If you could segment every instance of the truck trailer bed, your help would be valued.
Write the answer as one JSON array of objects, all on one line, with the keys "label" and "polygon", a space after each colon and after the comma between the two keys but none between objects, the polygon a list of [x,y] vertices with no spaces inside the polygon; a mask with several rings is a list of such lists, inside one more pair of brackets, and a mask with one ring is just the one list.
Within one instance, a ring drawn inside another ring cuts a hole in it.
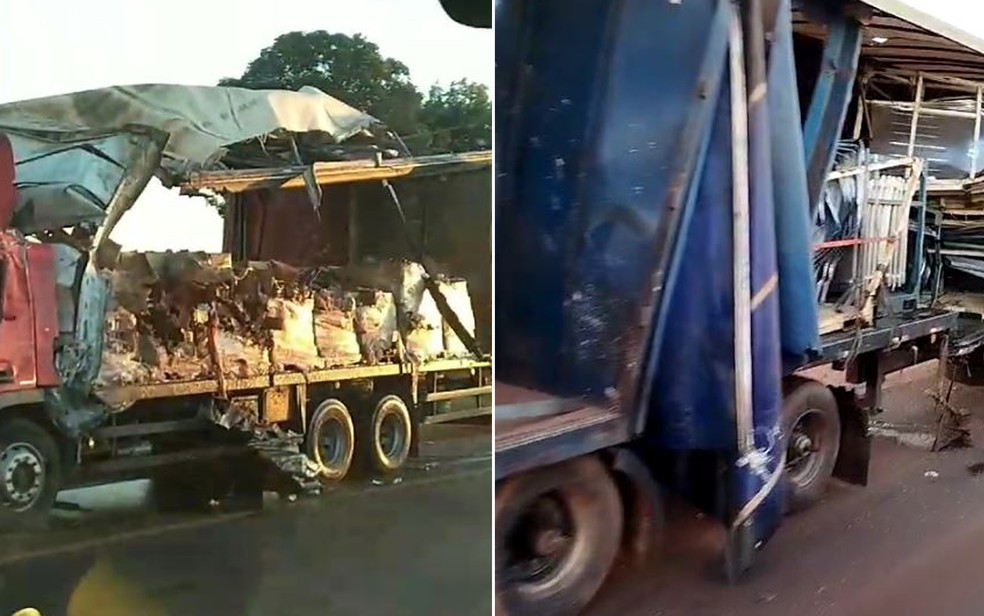
[{"label": "truck trailer bed", "polygon": [[[307,373],[287,372],[241,379],[226,379],[225,390],[231,392],[264,389],[270,387],[337,382],[405,375],[484,369],[491,368],[491,362],[486,360],[480,361],[468,359],[443,359],[424,363],[418,366],[408,363],[394,363],[369,366],[355,366],[312,371]],[[109,387],[97,391],[96,395],[106,403],[114,406],[128,404],[142,400],[194,395],[217,394],[220,390],[220,382],[214,379],[196,380]],[[492,394],[492,386],[486,385],[478,388],[470,388],[470,395]],[[425,399],[424,402],[439,401],[436,399]]]},{"label": "truck trailer bed", "polygon": [[590,405],[579,399],[560,398],[544,393],[500,383],[495,383],[495,430],[496,480],[520,471],[558,462],[628,441],[632,434],[631,416],[616,408]]},{"label": "truck trailer bed", "polygon": [[[496,480],[521,471],[554,463],[629,441],[634,436],[632,416],[613,407],[592,406],[579,399],[566,399],[497,382],[495,386],[495,424]],[[803,365],[800,369],[847,361],[862,354],[895,351],[927,337],[948,332],[957,325],[957,314],[947,310],[923,309],[903,316],[880,318],[873,327],[840,331],[822,336],[820,353],[815,360]],[[920,353],[910,358],[913,364],[929,358]],[[934,351],[927,346],[926,351]]]},{"label": "truck trailer bed", "polygon": [[877,320],[874,326],[865,328],[850,328],[821,336],[821,355],[803,368],[848,360],[854,356],[875,351],[896,349],[911,341],[937,334],[947,332],[957,325],[958,314],[948,310],[925,308],[901,316],[885,316]]}]

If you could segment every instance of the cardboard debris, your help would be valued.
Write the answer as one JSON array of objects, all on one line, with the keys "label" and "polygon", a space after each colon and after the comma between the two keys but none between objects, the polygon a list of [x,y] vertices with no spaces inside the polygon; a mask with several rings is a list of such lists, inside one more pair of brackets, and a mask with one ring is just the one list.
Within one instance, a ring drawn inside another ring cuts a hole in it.
[{"label": "cardboard debris", "polygon": [[358,344],[363,358],[370,364],[377,364],[394,359],[398,332],[396,304],[393,294],[387,291],[371,290],[362,290],[356,299],[355,318],[355,329],[358,336]]},{"label": "cardboard debris", "polygon": [[314,318],[314,300],[310,299],[299,302],[276,298],[269,300],[267,315],[271,320],[271,358],[274,369],[278,371],[298,370],[303,372],[324,368],[325,362],[319,355],[315,341]]},{"label": "cardboard debris", "polygon": [[410,309],[411,303],[404,304],[403,318],[407,352],[413,360],[421,362],[440,357],[444,354],[443,319],[435,301],[429,290],[424,289],[416,305],[416,309]]},{"label": "cardboard debris", "polygon": [[[303,270],[274,262],[254,262],[234,266],[228,254],[170,253],[120,253],[111,276],[112,294],[108,310],[98,387],[222,378],[245,378],[283,371],[308,371],[326,368],[397,361],[400,338],[412,362],[467,355],[467,350],[447,326],[424,282],[424,267],[412,262],[394,262],[355,267]],[[465,282],[446,279],[439,288],[468,331],[474,332],[474,316]]]},{"label": "cardboard debris", "polygon": [[338,367],[358,364],[363,358],[360,348],[355,326],[355,315],[357,310],[355,297],[336,285],[316,291],[314,302],[314,333],[317,350],[328,367]]}]

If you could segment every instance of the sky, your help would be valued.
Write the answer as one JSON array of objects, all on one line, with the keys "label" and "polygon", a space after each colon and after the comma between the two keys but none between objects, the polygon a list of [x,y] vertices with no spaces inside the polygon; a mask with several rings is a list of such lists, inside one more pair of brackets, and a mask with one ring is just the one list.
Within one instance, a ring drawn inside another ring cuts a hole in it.
[{"label": "sky", "polygon": [[[438,0],[173,0],[149,2],[126,0],[51,0],[36,2],[4,0],[0,25],[0,103],[115,85],[150,83],[213,85],[222,77],[240,75],[252,59],[282,33],[299,30],[325,30],[350,34],[361,33],[378,45],[382,54],[406,63],[414,82],[423,92],[435,83],[445,84],[462,77],[491,86],[493,78],[493,40],[491,32],[458,25],[445,15]],[[148,189],[112,235],[125,249],[162,250],[169,247],[221,251],[221,218],[201,200],[175,196],[157,184]]]}]

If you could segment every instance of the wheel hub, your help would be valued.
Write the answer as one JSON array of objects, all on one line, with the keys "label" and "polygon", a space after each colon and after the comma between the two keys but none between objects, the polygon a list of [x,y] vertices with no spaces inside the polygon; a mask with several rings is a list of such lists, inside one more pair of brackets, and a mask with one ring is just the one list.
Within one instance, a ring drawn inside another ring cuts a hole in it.
[{"label": "wheel hub", "polygon": [[394,416],[391,415],[384,418],[380,425],[379,432],[379,442],[382,450],[387,457],[395,457],[403,445],[403,438],[401,426],[399,420]]},{"label": "wheel hub", "polygon": [[321,428],[321,432],[319,441],[322,464],[329,466],[339,463],[342,457],[345,446],[344,442],[346,439],[345,433],[339,422],[333,421],[328,421],[323,424]]},{"label": "wheel hub", "polygon": [[826,425],[821,414],[817,411],[811,409],[802,415],[793,427],[787,446],[787,455],[786,470],[793,482],[799,485],[805,485],[814,480],[822,463],[819,453],[823,442],[823,431]]},{"label": "wheel hub", "polygon": [[512,565],[512,577],[525,582],[534,582],[551,576],[565,561],[573,541],[573,528],[568,512],[562,498],[555,494],[548,494],[540,497],[521,518],[515,529],[519,531],[510,542],[511,548],[509,560]]},{"label": "wheel hub", "polygon": [[807,433],[799,432],[795,434],[794,433],[791,445],[791,449],[799,456],[807,455],[814,450],[812,438]]},{"label": "wheel hub", "polygon": [[16,509],[21,510],[29,508],[40,496],[43,490],[45,478],[45,470],[42,456],[34,447],[26,443],[16,443],[7,446],[0,454],[0,500]]},{"label": "wheel hub", "polygon": [[549,528],[547,529],[541,529],[534,537],[532,541],[532,551],[536,556],[549,557],[559,554],[567,544],[570,539],[558,528]]}]

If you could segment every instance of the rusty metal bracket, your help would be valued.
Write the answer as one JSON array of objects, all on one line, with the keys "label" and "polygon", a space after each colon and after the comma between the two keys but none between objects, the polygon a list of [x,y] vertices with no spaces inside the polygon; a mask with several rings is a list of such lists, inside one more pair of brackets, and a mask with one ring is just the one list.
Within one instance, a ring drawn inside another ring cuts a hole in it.
[{"label": "rusty metal bracket", "polygon": [[936,391],[930,395],[936,403],[935,408],[937,416],[936,432],[931,451],[939,451],[949,447],[969,444],[970,433],[966,425],[967,413],[953,406],[950,402],[954,385],[954,381],[947,376],[947,367],[949,360],[949,335],[943,335],[940,346],[939,361],[937,371]]}]

